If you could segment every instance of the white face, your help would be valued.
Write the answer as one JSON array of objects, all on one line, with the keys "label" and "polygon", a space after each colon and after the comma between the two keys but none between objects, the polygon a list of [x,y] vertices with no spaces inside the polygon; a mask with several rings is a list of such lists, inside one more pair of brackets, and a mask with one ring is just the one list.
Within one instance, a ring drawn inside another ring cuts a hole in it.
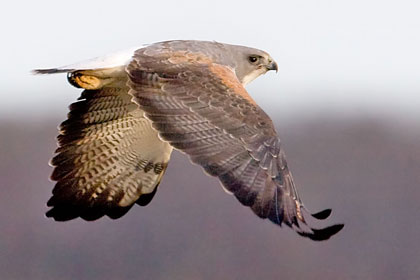
[{"label": "white face", "polygon": [[234,62],[234,67],[235,73],[238,79],[242,85],[246,85],[261,75],[265,73],[270,70],[277,70],[277,65],[268,53],[264,51],[258,49],[240,46],[229,46],[229,51],[226,55],[230,56]]},{"label": "white face", "polygon": [[271,57],[266,53],[262,51],[257,50],[253,50],[253,52],[249,53],[245,53],[241,58],[241,62],[242,62],[236,70],[237,77],[239,78],[241,82],[244,86],[258,77],[263,74],[270,70],[277,70],[277,65]]},{"label": "white face", "polygon": [[243,86],[247,85],[249,83],[261,75],[266,73],[268,70],[267,68],[263,67],[262,68],[258,68],[253,71],[250,73],[244,76],[241,81]]}]

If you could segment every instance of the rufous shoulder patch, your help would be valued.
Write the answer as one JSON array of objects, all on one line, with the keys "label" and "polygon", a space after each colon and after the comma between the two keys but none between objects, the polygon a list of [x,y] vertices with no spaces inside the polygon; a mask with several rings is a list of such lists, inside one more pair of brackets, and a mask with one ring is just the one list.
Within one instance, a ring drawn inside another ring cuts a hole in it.
[{"label": "rufous shoulder patch", "polygon": [[241,96],[247,100],[249,102],[254,105],[256,105],[256,103],[249,94],[241,83],[240,83],[235,74],[231,69],[225,66],[223,66],[219,64],[211,64],[209,67],[210,71],[214,74],[221,79],[222,83],[232,90],[235,93]]}]

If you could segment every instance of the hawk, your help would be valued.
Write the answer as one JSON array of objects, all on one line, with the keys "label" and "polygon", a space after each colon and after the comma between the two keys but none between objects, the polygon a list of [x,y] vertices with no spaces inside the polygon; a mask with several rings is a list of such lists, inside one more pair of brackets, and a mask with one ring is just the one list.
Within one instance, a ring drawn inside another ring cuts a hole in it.
[{"label": "hawk", "polygon": [[[54,168],[50,179],[57,181],[47,204],[50,208],[46,215],[58,221],[65,221],[80,217],[86,220],[95,220],[105,215],[113,219],[121,217],[135,204],[145,206],[151,201],[165,172],[173,149],[186,153],[193,163],[200,165],[207,174],[217,177],[227,192],[232,194],[244,205],[250,207],[257,216],[268,219],[278,225],[286,224],[302,236],[315,240],[326,240],[344,228],[341,223],[321,229],[309,228],[303,214],[306,210],[299,196],[273,124],[268,115],[258,106],[245,89],[245,85],[270,70],[277,70],[277,65],[267,52],[248,47],[205,41],[178,40],[161,42],[77,64],[59,68],[33,70],[39,74],[67,73],[68,80],[73,86],[84,89],[77,102],[70,105],[67,119],[60,126],[57,152],[50,162]],[[311,216],[320,219],[326,219],[332,211],[327,209]]]}]

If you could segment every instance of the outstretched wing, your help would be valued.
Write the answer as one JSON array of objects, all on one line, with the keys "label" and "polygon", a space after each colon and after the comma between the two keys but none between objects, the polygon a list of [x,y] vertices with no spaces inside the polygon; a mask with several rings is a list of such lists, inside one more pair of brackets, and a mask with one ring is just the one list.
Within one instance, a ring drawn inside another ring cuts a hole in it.
[{"label": "outstretched wing", "polygon": [[157,133],[151,126],[150,121],[143,117],[143,112],[131,100],[126,83],[127,78],[124,72],[120,75],[114,71],[101,71],[88,70],[69,73],[69,80],[74,86],[88,88],[82,92],[78,102],[71,104],[68,119],[61,124],[58,139],[57,153],[51,161],[54,168],[51,179],[57,182],[53,190],[53,195],[46,205],[53,207],[47,212],[47,216],[62,221],[80,217],[87,220],[94,220],[106,215],[112,218],[118,218],[125,214],[135,202],[141,205],[146,205],[152,198],[166,168],[172,149],[169,145],[159,139]]},{"label": "outstretched wing", "polygon": [[[315,240],[325,240],[342,229],[343,225],[335,225],[322,229],[314,229],[307,226],[302,213],[303,206],[296,189],[277,135],[271,120],[255,103],[238,80],[232,70],[224,66],[211,63],[207,57],[196,53],[174,53],[162,50],[149,56],[144,50],[138,50],[128,68],[130,92],[152,122],[155,129],[159,131],[159,136],[176,148],[188,154],[193,162],[202,166],[208,174],[218,177],[226,189],[234,194],[241,203],[251,208],[255,214],[262,218],[266,218],[279,225],[283,223],[293,228],[300,234]],[[329,209],[313,215],[322,220],[330,215]]]}]

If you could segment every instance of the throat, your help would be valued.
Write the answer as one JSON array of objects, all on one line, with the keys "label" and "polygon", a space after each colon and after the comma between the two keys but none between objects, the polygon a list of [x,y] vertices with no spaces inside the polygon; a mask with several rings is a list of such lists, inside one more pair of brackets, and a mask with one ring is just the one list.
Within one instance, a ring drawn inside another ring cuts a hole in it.
[{"label": "throat", "polygon": [[259,69],[252,72],[247,75],[244,76],[241,81],[242,85],[244,86],[246,85],[261,75],[265,73],[264,69]]}]

